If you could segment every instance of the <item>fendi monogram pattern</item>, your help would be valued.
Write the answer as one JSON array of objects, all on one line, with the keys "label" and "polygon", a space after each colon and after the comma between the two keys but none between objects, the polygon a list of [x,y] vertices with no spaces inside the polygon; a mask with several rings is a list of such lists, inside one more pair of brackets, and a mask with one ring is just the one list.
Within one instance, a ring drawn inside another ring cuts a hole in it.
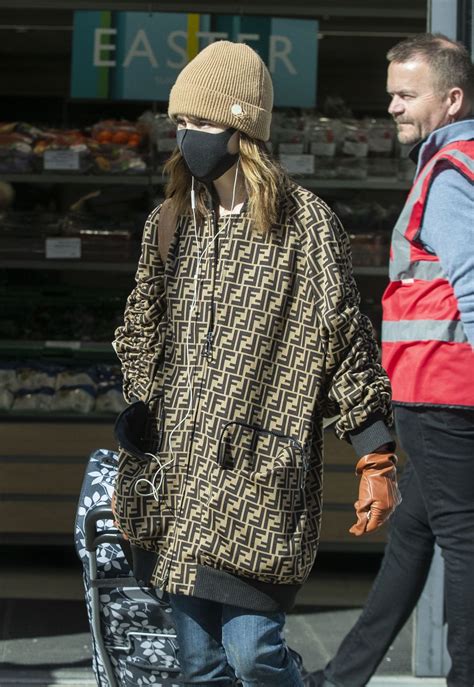
[{"label": "fendi monogram pattern", "polygon": [[[121,450],[116,492],[119,523],[132,540],[159,553],[153,580],[156,585],[175,593],[193,594],[199,565],[208,566],[252,579],[277,584],[299,584],[305,580],[313,564],[318,544],[322,502],[322,416],[341,414],[335,430],[342,439],[376,413],[389,419],[390,392],[387,378],[377,361],[378,353],[369,321],[358,311],[359,296],[352,276],[349,239],[330,209],[315,195],[295,185],[289,191],[278,222],[267,236],[256,234],[246,213],[214,220],[211,212],[198,231],[198,246],[191,217],[180,218],[165,268],[159,256],[157,234],[158,212],[152,213],[145,226],[136,288],[128,300],[124,325],[116,331],[115,349],[123,362],[127,397],[144,397],[152,382],[164,391],[164,414],[161,446],[156,458],[143,462]],[[160,486],[158,501],[143,478]]]}]

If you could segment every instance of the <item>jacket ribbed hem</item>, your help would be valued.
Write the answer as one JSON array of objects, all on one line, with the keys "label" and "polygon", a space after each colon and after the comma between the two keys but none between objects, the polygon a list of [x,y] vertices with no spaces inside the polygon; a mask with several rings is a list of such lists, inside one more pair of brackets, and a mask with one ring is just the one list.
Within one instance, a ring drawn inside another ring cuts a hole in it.
[{"label": "jacket ribbed hem", "polygon": [[391,444],[390,450],[395,450],[395,442],[388,428],[383,420],[377,419],[370,424],[366,424],[361,429],[356,432],[350,434],[350,440],[358,458],[372,452],[384,444]]},{"label": "jacket ribbed hem", "polygon": [[288,612],[294,605],[296,595],[302,585],[287,585],[271,584],[236,576],[221,570],[198,565],[196,579],[193,596],[217,602],[231,605],[259,612]]}]

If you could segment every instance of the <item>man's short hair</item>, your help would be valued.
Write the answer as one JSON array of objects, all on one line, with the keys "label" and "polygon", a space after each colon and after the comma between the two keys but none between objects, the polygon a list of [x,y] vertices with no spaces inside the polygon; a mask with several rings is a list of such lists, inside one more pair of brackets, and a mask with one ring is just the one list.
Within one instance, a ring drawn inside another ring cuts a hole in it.
[{"label": "man's short hair", "polygon": [[474,70],[468,50],[462,43],[452,40],[442,34],[421,33],[406,39],[393,46],[387,53],[387,61],[403,63],[420,57],[429,64],[435,77],[438,87],[443,93],[454,87],[461,88],[472,105],[474,104]]}]

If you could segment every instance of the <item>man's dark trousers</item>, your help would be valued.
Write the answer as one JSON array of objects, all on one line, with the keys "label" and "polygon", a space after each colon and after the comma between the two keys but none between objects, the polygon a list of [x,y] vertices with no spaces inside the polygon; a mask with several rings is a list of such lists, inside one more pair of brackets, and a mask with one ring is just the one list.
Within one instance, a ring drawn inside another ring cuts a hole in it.
[{"label": "man's dark trousers", "polygon": [[474,410],[397,406],[395,412],[397,436],[408,460],[399,483],[403,501],[392,517],[388,542],[382,564],[359,620],[343,641],[335,657],[324,670],[326,679],[338,687],[363,687],[373,674],[394,639],[414,609],[425,584],[436,541],[441,548],[445,566],[445,598],[448,627],[448,648],[453,664],[447,679],[448,687],[473,687],[474,683]]}]

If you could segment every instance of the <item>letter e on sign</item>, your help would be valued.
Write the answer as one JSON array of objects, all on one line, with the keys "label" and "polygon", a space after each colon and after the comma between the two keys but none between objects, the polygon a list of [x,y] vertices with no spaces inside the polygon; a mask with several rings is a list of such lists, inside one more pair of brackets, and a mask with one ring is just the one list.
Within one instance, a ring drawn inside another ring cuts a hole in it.
[{"label": "letter e on sign", "polygon": [[116,67],[116,61],[104,59],[102,57],[102,53],[115,51],[115,47],[114,43],[102,43],[102,36],[112,36],[116,34],[118,30],[111,28],[96,28],[94,34],[94,42],[93,65],[96,67]]}]

